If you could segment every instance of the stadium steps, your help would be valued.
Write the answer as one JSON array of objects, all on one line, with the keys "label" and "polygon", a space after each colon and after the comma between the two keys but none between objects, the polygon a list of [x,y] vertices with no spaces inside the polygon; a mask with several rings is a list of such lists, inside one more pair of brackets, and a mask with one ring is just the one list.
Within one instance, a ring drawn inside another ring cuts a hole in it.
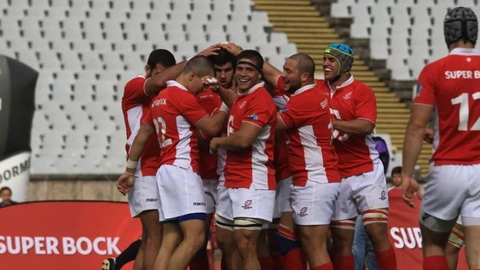
[{"label": "stadium steps", "polygon": [[[289,42],[295,42],[297,47],[298,52],[307,53],[313,58],[317,66],[317,72],[321,72],[323,52],[327,45],[334,42],[345,42],[335,31],[308,0],[253,0],[255,9],[268,12],[267,13],[274,32],[286,32]],[[406,126],[408,122],[410,112],[405,103],[400,101],[384,82],[372,72],[362,59],[356,55],[352,72],[357,79],[363,82],[372,88],[376,95],[378,108],[377,133],[390,133],[392,143],[396,148],[398,153],[402,151],[403,141]],[[428,145],[424,145],[418,164],[421,167],[423,176],[428,170],[428,160],[431,155],[431,147]]]}]

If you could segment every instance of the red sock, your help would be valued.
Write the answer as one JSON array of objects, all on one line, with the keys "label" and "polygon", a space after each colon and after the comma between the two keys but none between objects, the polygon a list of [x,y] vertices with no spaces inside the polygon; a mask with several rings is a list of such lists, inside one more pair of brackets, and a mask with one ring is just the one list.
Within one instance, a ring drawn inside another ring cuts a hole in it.
[{"label": "red sock", "polygon": [[423,261],[423,270],[449,270],[449,269],[446,257],[444,256],[427,256],[429,257],[425,257]]},{"label": "red sock", "polygon": [[389,249],[375,254],[378,266],[379,269],[384,270],[396,270],[397,266],[395,252],[392,246]]},{"label": "red sock", "polygon": [[[337,270],[354,270],[355,268],[355,264],[353,255],[350,255],[350,256],[334,258],[333,263],[334,269]],[[383,269],[379,267],[379,269]]]},{"label": "red sock", "polygon": [[259,260],[260,265],[262,270],[275,270],[274,265],[274,263],[272,257],[268,256],[269,257],[260,257]]},{"label": "red sock", "polygon": [[283,256],[284,260],[284,265],[283,269],[294,270],[306,270],[307,267],[306,258],[302,253],[302,251],[300,248],[296,248],[291,250]]},{"label": "red sock", "polygon": [[278,254],[272,256],[271,257],[273,261],[273,266],[275,270],[282,270],[283,268],[282,257]]},{"label": "red sock", "polygon": [[207,250],[203,248],[202,250],[197,253],[190,263],[189,268],[190,266],[190,270],[202,270],[209,269],[208,256],[206,251]]},{"label": "red sock", "polygon": [[324,264],[316,267],[311,270],[334,270],[332,262],[330,262],[325,264]]}]

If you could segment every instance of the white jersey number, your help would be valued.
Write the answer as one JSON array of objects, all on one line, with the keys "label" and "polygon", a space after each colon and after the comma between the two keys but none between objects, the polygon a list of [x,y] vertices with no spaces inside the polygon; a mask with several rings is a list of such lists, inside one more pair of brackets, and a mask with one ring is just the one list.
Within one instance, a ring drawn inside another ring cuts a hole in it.
[{"label": "white jersey number", "polygon": [[227,125],[227,136],[231,136],[235,131],[233,127],[234,116],[230,115]]},{"label": "white jersey number", "polygon": [[[349,134],[344,134],[340,136],[340,131],[333,129],[332,135],[332,139],[337,139],[340,141],[347,141],[349,138]],[[338,120],[342,120],[342,119],[338,110],[337,110],[330,108],[330,114],[333,114],[336,118]],[[332,127],[330,128],[333,128],[333,124]]]},{"label": "white jersey number", "polygon": [[[460,105],[459,112],[459,121],[458,130],[461,131],[468,131],[469,113],[469,95],[468,93],[464,93],[455,98],[451,99],[452,105],[456,105],[458,104]],[[470,129],[472,131],[480,131],[480,118],[475,121],[475,122]],[[480,92],[472,93],[472,97],[475,101],[476,100],[480,99]]]},{"label": "white jersey number", "polygon": [[160,147],[161,148],[165,147],[173,143],[171,139],[166,139],[166,123],[163,118],[159,117],[155,119],[154,118],[153,122],[155,126],[156,132],[159,136],[158,135],[158,139]]}]

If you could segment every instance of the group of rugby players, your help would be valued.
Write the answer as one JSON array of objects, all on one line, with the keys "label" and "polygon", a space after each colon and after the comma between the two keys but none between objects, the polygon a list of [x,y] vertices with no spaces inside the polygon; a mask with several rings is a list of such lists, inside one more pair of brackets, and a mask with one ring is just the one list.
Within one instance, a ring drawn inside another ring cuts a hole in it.
[{"label": "group of rugby players", "polygon": [[[373,244],[379,269],[397,269],[396,257],[388,236],[388,197],[383,165],[379,159],[372,136],[377,116],[376,99],[373,91],[350,74],[354,59],[352,49],[345,44],[333,43],[325,50],[323,60],[324,80],[314,79],[315,63],[311,57],[301,53],[289,56],[281,72],[265,61],[258,51],[245,50],[233,43],[219,43],[208,48],[189,60],[176,64],[173,55],[164,49],[151,52],[146,68],[146,77],[140,76],[126,83],[122,104],[127,130],[127,146],[128,158],[126,170],[116,183],[119,191],[128,195],[132,215],[140,218],[143,226],[142,246],[135,262],[136,269],[209,269],[205,251],[208,225],[215,212],[216,239],[222,254],[222,269],[306,269],[307,265],[313,270],[334,269],[354,269],[352,250],[356,215],[362,215],[366,231]],[[410,201],[418,186],[412,175],[432,106],[421,106],[438,104],[436,86],[422,76],[423,88],[414,107],[410,124],[407,129],[403,171],[405,200]],[[425,256],[424,269],[442,269],[445,244],[435,241],[439,231],[451,230],[455,222],[448,222],[431,210],[435,203],[435,190],[428,183],[424,194],[429,206],[422,210],[422,233],[431,233],[424,240]],[[469,53],[469,64],[480,62],[473,47],[477,39],[461,32],[459,37],[445,38],[451,51],[461,50],[460,56]],[[471,10],[454,10],[452,22],[445,22],[445,26],[457,27],[467,23],[465,18]],[[456,212],[450,208],[448,221],[457,219],[461,206],[457,204]],[[462,217],[469,217],[467,226],[476,226],[477,219],[462,212]],[[433,142],[439,150],[438,140],[437,134]],[[478,265],[472,263],[472,269],[479,269]],[[440,251],[435,248],[444,245]]]}]

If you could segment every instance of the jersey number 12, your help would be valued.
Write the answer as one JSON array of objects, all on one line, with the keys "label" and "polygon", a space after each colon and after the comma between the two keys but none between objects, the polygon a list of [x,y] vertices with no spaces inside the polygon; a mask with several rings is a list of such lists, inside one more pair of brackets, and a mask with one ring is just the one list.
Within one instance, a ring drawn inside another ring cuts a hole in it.
[{"label": "jersey number 12", "polygon": [[[452,105],[456,105],[458,104],[460,105],[459,112],[459,121],[458,130],[461,131],[469,131],[467,130],[476,131],[480,131],[480,118],[475,121],[475,122],[470,129],[468,129],[469,117],[470,113],[469,108],[469,95],[468,93],[464,93],[455,98],[451,99]],[[480,92],[472,93],[472,97],[475,101],[476,100],[480,99]]]},{"label": "jersey number 12", "polygon": [[166,123],[163,118],[159,117],[155,119],[154,118],[153,122],[155,126],[156,132],[157,133],[159,142],[160,148],[162,148],[171,144],[172,144],[172,140],[170,139],[166,139]]}]

